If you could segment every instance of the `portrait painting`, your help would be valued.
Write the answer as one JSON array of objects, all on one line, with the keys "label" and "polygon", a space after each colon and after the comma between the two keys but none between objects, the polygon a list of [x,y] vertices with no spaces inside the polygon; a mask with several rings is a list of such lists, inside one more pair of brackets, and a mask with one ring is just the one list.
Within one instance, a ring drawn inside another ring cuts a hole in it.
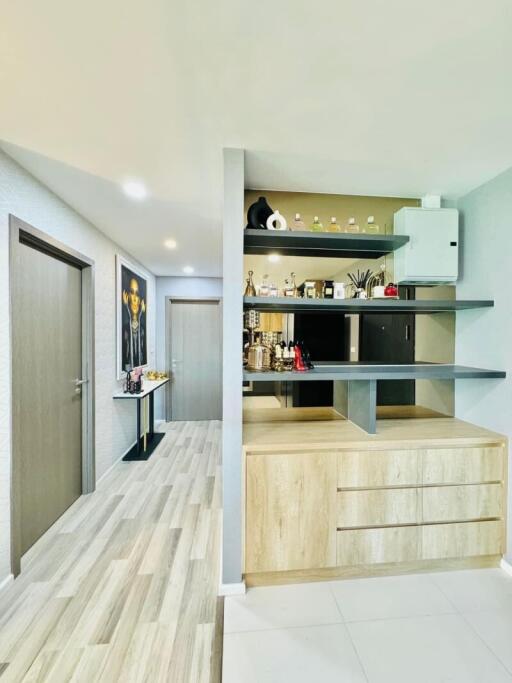
[{"label": "portrait painting", "polygon": [[148,304],[147,297],[148,282],[146,274],[123,257],[117,255],[117,356],[118,360],[117,375],[118,379],[122,378],[128,369],[147,366],[148,360],[147,317]]}]

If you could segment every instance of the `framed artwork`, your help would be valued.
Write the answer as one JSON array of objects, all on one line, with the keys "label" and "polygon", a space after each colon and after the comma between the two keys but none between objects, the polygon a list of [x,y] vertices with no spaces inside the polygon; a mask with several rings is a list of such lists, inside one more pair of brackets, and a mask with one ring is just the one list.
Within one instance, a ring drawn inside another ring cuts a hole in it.
[{"label": "framed artwork", "polygon": [[116,278],[117,282],[116,291],[117,363],[117,379],[123,379],[128,365],[132,368],[148,366],[148,344],[147,325],[148,303],[147,295],[148,291],[148,274],[140,268],[118,254],[116,258]]}]

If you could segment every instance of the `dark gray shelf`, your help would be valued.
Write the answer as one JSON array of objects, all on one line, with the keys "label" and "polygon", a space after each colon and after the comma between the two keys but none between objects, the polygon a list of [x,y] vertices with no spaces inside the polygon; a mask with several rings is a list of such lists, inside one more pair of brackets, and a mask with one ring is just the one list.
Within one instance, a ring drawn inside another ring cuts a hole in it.
[{"label": "dark gray shelf", "polygon": [[491,300],[416,300],[374,299],[370,300],[352,299],[309,299],[285,297],[244,297],[244,310],[255,309],[261,311],[267,311],[288,313],[311,312],[322,312],[371,313],[434,313],[493,307],[495,302]]},{"label": "dark gray shelf", "polygon": [[297,372],[252,372],[244,370],[244,381],[314,381],[323,380],[327,381],[344,380],[404,380],[437,379],[451,380],[460,379],[479,379],[502,378],[506,377],[505,371],[483,369],[458,365],[443,364],[418,363],[411,365],[387,365],[346,362],[348,363],[316,364],[313,370],[301,373]]},{"label": "dark gray shelf", "polygon": [[409,241],[409,237],[401,235],[383,235],[334,233],[315,233],[307,231],[281,231],[244,229],[244,254],[252,254],[265,255],[271,253],[278,253],[282,255],[297,256],[343,258],[378,258],[399,248]]}]

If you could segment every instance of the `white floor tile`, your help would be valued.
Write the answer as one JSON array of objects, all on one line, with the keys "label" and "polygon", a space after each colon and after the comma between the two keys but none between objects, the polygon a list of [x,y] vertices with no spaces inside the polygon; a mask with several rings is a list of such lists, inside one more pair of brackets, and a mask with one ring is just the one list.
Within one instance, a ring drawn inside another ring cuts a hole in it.
[{"label": "white floor tile", "polygon": [[481,610],[508,608],[512,609],[512,578],[500,569],[477,569],[463,571],[440,573],[434,573],[429,575],[435,583],[460,612],[464,613]]},{"label": "white floor tile", "polygon": [[502,610],[479,611],[467,613],[465,617],[471,625],[492,651],[504,664],[512,674],[512,609]]},{"label": "white floor tile", "polygon": [[328,584],[321,582],[278,586],[250,588],[245,596],[233,596],[225,598],[224,621],[224,632],[228,633],[281,628],[341,623],[343,619],[336,606],[336,602]]},{"label": "white floor tile", "polygon": [[344,624],[229,634],[224,636],[223,673],[223,683],[366,683],[366,678],[363,672]]},{"label": "white floor tile", "polygon": [[339,608],[346,621],[356,621],[454,613],[455,609],[435,584],[426,575],[410,575],[406,576],[383,577],[332,582],[331,586]]},{"label": "white floor tile", "polygon": [[460,615],[444,615],[351,623],[347,625],[370,683],[511,683],[512,679],[504,667]]}]

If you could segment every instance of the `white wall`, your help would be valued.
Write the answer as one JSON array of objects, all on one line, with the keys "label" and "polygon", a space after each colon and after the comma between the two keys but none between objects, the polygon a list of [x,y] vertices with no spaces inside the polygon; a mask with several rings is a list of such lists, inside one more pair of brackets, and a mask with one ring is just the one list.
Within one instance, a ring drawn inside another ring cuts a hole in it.
[{"label": "white wall", "polygon": [[[8,317],[9,303],[9,214],[11,213],[95,261],[95,313],[96,459],[96,474],[98,479],[135,441],[135,407],[132,402],[114,401],[111,394],[121,385],[116,380],[115,306],[115,253],[127,254],[25,171],[0,150],[0,308],[3,312],[0,326],[0,582],[10,573],[10,493],[11,429],[10,346],[10,333]],[[154,365],[155,323],[155,309],[148,308],[149,362]],[[155,284],[152,276],[148,284],[148,301],[154,301]]]},{"label": "white wall", "polygon": [[[485,368],[506,370],[508,375],[505,380],[467,380],[456,382],[455,405],[456,416],[460,418],[512,437],[512,316],[510,286],[512,247],[512,168],[493,180],[473,191],[460,200],[458,207],[461,212],[462,238],[462,277],[457,286],[457,297],[463,299],[495,299],[495,308],[457,313],[456,362]],[[508,553],[512,554],[512,498],[509,498]]]},{"label": "white wall", "polygon": [[[196,277],[156,277],[156,296],[157,300],[156,313],[156,369],[163,371],[169,371],[169,363],[166,357],[166,308],[165,301],[171,296],[196,298],[207,297],[222,297],[222,278]],[[155,419],[165,419],[165,396],[163,388],[155,393]]]}]

